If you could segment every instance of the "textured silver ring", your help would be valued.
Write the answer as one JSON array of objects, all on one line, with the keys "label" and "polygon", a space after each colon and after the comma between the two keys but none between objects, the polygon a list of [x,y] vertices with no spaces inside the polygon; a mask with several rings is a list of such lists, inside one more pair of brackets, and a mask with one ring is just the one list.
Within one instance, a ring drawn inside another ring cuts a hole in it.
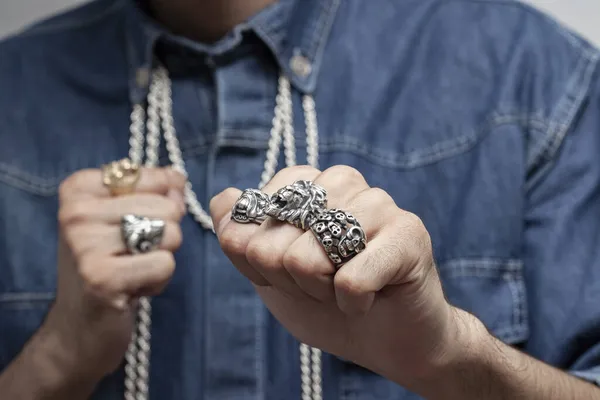
[{"label": "textured silver ring", "polygon": [[152,219],[131,214],[129,214],[122,217],[121,224],[121,228],[122,238],[129,253],[134,254],[146,253],[156,249],[160,244],[164,235],[165,225],[165,221],[158,219]]},{"label": "textured silver ring", "polygon": [[303,180],[299,180],[290,185],[285,186],[272,195],[266,209],[267,215],[280,221],[284,221],[304,230],[308,230],[313,221],[316,214],[327,209],[327,192],[324,188],[309,181]]},{"label": "textured silver ring", "polygon": [[265,211],[269,202],[269,196],[261,191],[254,189],[245,189],[233,205],[231,215],[231,219],[239,223],[254,223],[261,224],[267,217]]},{"label": "textured silver ring", "polygon": [[327,254],[329,258],[337,268],[339,268],[365,249],[367,244],[366,234],[354,216],[342,210],[336,209],[330,209],[317,214],[313,223],[310,228],[315,235]]}]

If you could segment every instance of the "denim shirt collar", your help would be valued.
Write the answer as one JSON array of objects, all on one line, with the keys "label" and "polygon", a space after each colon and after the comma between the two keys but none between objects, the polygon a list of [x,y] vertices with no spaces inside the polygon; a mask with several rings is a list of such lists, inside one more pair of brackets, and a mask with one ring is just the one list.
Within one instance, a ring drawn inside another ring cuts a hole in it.
[{"label": "denim shirt collar", "polygon": [[325,46],[340,0],[281,0],[266,8],[244,23],[237,26],[224,38],[212,45],[206,45],[172,35],[151,18],[143,9],[143,0],[122,0],[127,2],[126,8],[126,49],[129,62],[130,90],[131,102],[141,103],[147,94],[151,70],[155,61],[154,52],[157,41],[163,37],[208,55],[217,55],[231,49],[240,43],[244,32],[251,30],[266,44],[273,54],[281,70],[290,80],[296,89],[304,93],[311,93],[315,90]]}]

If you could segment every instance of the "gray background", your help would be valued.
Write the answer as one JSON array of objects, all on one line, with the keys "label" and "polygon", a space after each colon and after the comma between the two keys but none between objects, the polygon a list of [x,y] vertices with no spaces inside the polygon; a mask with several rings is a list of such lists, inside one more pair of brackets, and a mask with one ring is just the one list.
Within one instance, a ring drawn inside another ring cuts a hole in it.
[{"label": "gray background", "polygon": [[[552,14],[582,34],[600,45],[600,0],[525,0]],[[0,37],[5,35],[45,15],[84,2],[80,0],[0,0]]]}]

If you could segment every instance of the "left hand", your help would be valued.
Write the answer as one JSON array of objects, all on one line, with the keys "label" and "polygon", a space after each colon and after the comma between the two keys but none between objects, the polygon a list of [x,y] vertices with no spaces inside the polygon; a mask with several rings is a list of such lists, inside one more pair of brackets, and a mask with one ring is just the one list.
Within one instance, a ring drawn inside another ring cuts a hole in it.
[{"label": "left hand", "polygon": [[297,180],[310,180],[328,191],[328,208],[338,208],[353,214],[366,232],[368,243],[366,249],[337,271],[312,232],[304,232],[290,224],[269,219],[261,225],[236,223],[229,218],[231,210],[241,191],[230,188],[213,198],[210,208],[216,232],[223,250],[240,272],[252,281],[265,304],[275,317],[300,341],[361,365],[387,377],[402,377],[400,383],[410,385],[411,381],[422,379],[449,358],[456,347],[453,343],[457,330],[457,314],[445,299],[434,263],[429,234],[418,217],[397,207],[394,201],[384,190],[370,187],[359,172],[349,167],[337,166],[321,171],[303,165],[282,170],[263,189],[268,195]]}]

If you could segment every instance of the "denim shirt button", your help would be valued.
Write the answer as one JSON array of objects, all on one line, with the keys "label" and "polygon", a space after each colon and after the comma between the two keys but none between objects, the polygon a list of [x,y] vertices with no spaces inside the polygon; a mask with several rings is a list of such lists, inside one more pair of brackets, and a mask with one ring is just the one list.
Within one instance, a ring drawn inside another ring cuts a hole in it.
[{"label": "denim shirt button", "polygon": [[291,58],[290,63],[290,67],[293,72],[297,75],[302,78],[306,78],[310,74],[312,70],[312,66],[309,60],[305,57],[299,54],[296,54]]},{"label": "denim shirt button", "polygon": [[138,68],[135,75],[136,83],[139,88],[144,88],[148,87],[150,79],[150,69],[146,68],[141,67],[143,68]]},{"label": "denim shirt button", "polygon": [[210,68],[215,68],[216,66],[216,64],[215,59],[211,56],[206,56],[204,59],[205,65]]}]

